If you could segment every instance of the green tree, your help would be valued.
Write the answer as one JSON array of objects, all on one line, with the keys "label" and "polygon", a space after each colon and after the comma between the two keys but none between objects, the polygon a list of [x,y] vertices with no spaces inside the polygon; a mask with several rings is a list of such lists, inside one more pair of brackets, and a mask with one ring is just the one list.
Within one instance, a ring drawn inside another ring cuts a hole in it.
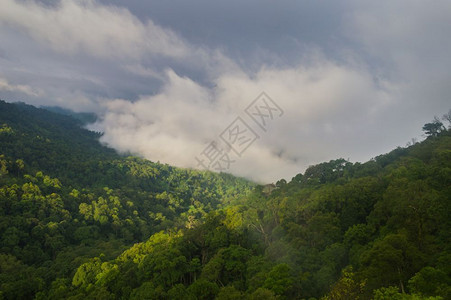
[{"label": "green tree", "polygon": [[227,287],[222,287],[219,291],[219,292],[215,299],[218,300],[237,300],[244,299],[244,295],[241,291],[237,290],[234,286],[225,286]]},{"label": "green tree", "polygon": [[210,299],[214,299],[218,293],[219,292],[219,288],[217,284],[213,282],[208,281],[205,279],[201,278],[196,281],[188,287],[187,291],[191,294],[197,299],[204,300]]},{"label": "green tree", "polygon": [[363,253],[361,257],[361,262],[363,266],[363,273],[364,278],[368,278],[368,284],[370,288],[375,289],[383,286],[398,285],[401,291],[404,292],[407,281],[415,272],[422,263],[422,257],[420,253],[407,239],[403,234],[391,234],[379,241],[377,241],[371,249]]},{"label": "green tree", "polygon": [[425,267],[413,276],[408,282],[408,287],[410,292],[424,296],[441,296],[445,299],[451,299],[451,281],[449,276],[444,272],[442,270],[431,267]]},{"label": "green tree", "polygon": [[268,274],[263,287],[268,289],[272,291],[277,295],[283,295],[287,293],[291,288],[294,280],[291,274],[291,270],[288,264],[279,264],[274,266]]},{"label": "green tree", "polygon": [[274,300],[278,299],[274,292],[268,289],[260,287],[248,296],[248,299],[251,300]]},{"label": "green tree", "polygon": [[348,267],[343,269],[341,277],[332,287],[331,291],[329,293],[324,299],[327,300],[341,300],[354,299],[356,300],[361,299],[365,299],[364,288],[366,282],[360,280],[356,278],[356,274],[353,272],[352,267]]},{"label": "green tree", "polygon": [[445,129],[442,122],[436,117],[435,118],[432,123],[426,123],[423,127],[423,131],[424,131],[426,135],[435,137],[436,136]]}]

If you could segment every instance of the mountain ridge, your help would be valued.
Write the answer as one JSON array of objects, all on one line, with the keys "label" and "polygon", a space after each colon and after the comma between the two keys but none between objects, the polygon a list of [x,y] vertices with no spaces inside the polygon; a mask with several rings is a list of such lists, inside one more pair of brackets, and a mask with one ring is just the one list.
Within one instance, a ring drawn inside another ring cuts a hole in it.
[{"label": "mountain ridge", "polygon": [[451,254],[449,246],[451,205],[451,132],[442,126],[424,126],[434,129],[424,141],[380,155],[365,163],[350,163],[342,158],[311,166],[288,181],[281,179],[273,185],[256,185],[246,180],[227,174],[176,168],[135,157],[123,157],[98,142],[99,134],[81,128],[81,121],[26,105],[0,103],[0,299],[331,299],[448,299],[451,295]]}]

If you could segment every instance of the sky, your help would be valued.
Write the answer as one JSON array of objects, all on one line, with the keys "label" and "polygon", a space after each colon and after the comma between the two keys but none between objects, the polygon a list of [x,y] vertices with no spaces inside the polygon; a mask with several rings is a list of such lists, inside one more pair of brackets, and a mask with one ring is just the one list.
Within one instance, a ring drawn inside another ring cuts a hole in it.
[{"label": "sky", "polygon": [[228,1],[196,0],[147,1],[91,0],[0,0],[0,98],[10,102],[21,101],[37,106],[58,106],[80,112],[95,112],[100,119],[88,129],[104,132],[101,142],[119,151],[180,167],[201,168],[227,172],[263,183],[274,182],[282,178],[288,180],[311,165],[338,158],[363,162],[422,136],[421,127],[436,115],[441,116],[451,108],[451,1],[384,0],[378,1],[345,0],[341,1],[269,0]]}]

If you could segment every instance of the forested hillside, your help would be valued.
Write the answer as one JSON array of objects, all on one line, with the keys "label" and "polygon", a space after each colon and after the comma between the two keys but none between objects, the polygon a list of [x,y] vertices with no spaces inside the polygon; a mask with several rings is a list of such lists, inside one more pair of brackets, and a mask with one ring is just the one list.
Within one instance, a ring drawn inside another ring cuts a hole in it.
[{"label": "forested hillside", "polygon": [[450,274],[450,254],[451,136],[445,131],[421,143],[405,148],[400,148],[362,164],[352,164],[341,159],[311,167],[288,182],[281,180],[274,186],[257,187],[252,195],[223,209],[214,211],[191,228],[162,232],[126,250],[112,260],[100,255],[78,268],[73,278],[55,283],[49,295],[101,298],[146,299],[368,299],[451,299]]},{"label": "forested hillside", "polygon": [[27,106],[2,103],[0,107],[1,174],[0,181],[0,299],[182,299],[451,299],[451,219],[451,133],[442,126],[425,126],[426,140],[375,158],[365,163],[353,163],[340,159],[312,166],[288,182],[282,179],[274,185],[257,186],[230,175],[179,169],[133,157],[123,157],[97,143],[99,135],[82,129],[75,119]]},{"label": "forested hillside", "polygon": [[10,104],[0,101],[0,299],[31,299],[40,291],[46,291],[55,279],[72,278],[77,267],[88,258],[103,255],[111,259],[133,243],[149,238],[154,233],[171,228],[183,228],[198,221],[207,213],[247,194],[253,185],[249,181],[224,174],[182,169],[133,157],[124,157],[99,144],[98,139],[100,135],[81,128],[82,123],[74,118],[23,104]]}]

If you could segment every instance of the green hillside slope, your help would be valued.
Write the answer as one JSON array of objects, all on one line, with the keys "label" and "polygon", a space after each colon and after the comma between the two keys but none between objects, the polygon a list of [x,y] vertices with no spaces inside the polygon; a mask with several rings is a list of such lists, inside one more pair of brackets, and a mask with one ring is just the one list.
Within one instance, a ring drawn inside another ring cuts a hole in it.
[{"label": "green hillside slope", "polygon": [[274,185],[258,186],[231,175],[180,169],[134,157],[123,157],[98,143],[99,134],[82,129],[80,122],[70,117],[25,105],[0,103],[0,299],[378,299],[451,299],[451,220],[451,132],[443,127],[424,126],[429,136],[422,142],[381,155],[365,163],[353,163],[340,159],[312,166],[288,182],[282,179]]},{"label": "green hillside slope", "polygon": [[200,219],[210,211],[246,195],[253,186],[251,182],[226,174],[180,169],[134,157],[122,157],[113,150],[99,144],[98,139],[100,135],[81,128],[81,123],[73,118],[23,104],[10,104],[0,100],[0,294],[0,298],[13,299],[33,298],[39,291],[48,289],[51,282],[58,278],[72,277],[77,267],[89,257],[98,256],[101,252],[109,258],[118,253],[128,245],[146,239],[154,233],[167,228],[181,228]]},{"label": "green hillside slope", "polygon": [[146,241],[129,248],[112,260],[99,256],[80,266],[74,276],[49,291],[49,296],[58,291],[65,297],[79,297],[133,299],[451,299],[450,275],[451,155],[451,136],[447,130],[407,148],[400,148],[362,164],[353,164],[341,159],[311,167],[288,182],[281,180],[273,187],[258,186],[250,196],[223,209],[210,212],[202,221],[180,231],[170,230],[156,234]]}]

